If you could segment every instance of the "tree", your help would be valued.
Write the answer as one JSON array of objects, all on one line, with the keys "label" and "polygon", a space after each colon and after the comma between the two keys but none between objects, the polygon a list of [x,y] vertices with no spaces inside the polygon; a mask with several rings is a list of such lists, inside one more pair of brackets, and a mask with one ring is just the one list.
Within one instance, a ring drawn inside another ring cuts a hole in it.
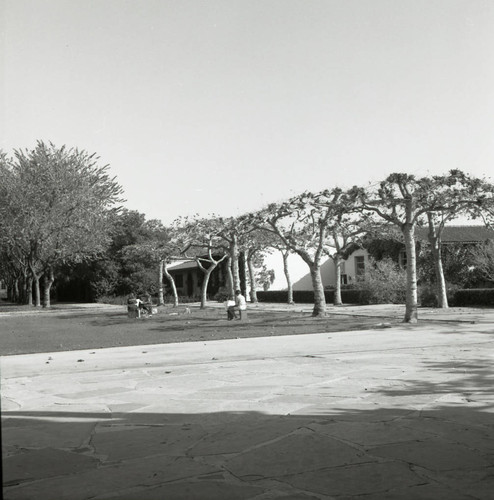
[{"label": "tree", "polygon": [[224,242],[221,233],[224,228],[221,219],[215,217],[207,218],[196,218],[184,218],[176,221],[176,227],[178,228],[180,244],[182,253],[187,259],[194,260],[203,274],[203,278],[201,286],[201,309],[206,308],[208,286],[211,274],[229,255],[224,247]]},{"label": "tree", "polygon": [[352,190],[346,192],[338,188],[329,191],[325,191],[315,194],[312,202],[315,207],[327,214],[327,237],[324,252],[333,261],[335,272],[334,306],[342,306],[341,289],[341,268],[343,263],[353,251],[360,247],[362,237],[369,232],[372,226],[370,218],[358,210],[355,194]]},{"label": "tree", "polygon": [[[23,198],[23,194],[18,185],[18,179],[13,171],[14,165],[12,159],[0,151],[0,252],[3,271],[5,275],[8,287],[8,300],[22,302],[32,305],[32,288],[33,278],[31,274],[31,256],[32,252],[26,218],[29,214],[29,209]],[[38,285],[37,303],[39,306],[39,287]]]},{"label": "tree", "polygon": [[[284,202],[270,205],[252,216],[257,220],[258,227],[275,235],[281,240],[284,246],[300,256],[308,266],[310,271],[314,293],[314,301],[313,316],[324,316],[326,312],[326,303],[320,269],[323,255],[331,237],[328,231],[329,224],[333,215],[332,209],[328,206],[324,207],[316,203],[318,196],[309,192],[305,192]],[[325,195],[331,197],[331,191],[324,191]]]},{"label": "tree", "polygon": [[[253,223],[250,214],[246,214],[239,217],[218,217],[217,221],[219,229],[218,236],[224,240],[224,249],[229,254],[227,258],[228,265],[227,268],[228,273],[227,276],[228,294],[233,296],[234,292],[242,289],[240,276],[239,261],[241,255],[241,251],[246,249],[256,239],[253,235],[257,228]],[[242,290],[242,293],[246,294],[246,290]]]},{"label": "tree", "polygon": [[69,262],[79,262],[102,253],[109,243],[110,214],[112,210],[119,210],[115,205],[122,201],[120,197],[122,190],[114,178],[108,176],[108,166],[98,166],[98,157],[76,149],[60,148],[39,141],[34,150],[16,150],[9,171],[11,175],[9,187],[16,194],[9,197],[8,208],[11,212],[19,214],[15,220],[10,220],[10,224],[15,224],[23,234],[22,248],[29,261],[29,267],[36,285],[42,273],[44,277],[44,306],[50,307],[50,290],[55,278],[54,271],[56,267]]},{"label": "tree", "polygon": [[258,267],[256,271],[256,282],[262,285],[264,291],[268,291],[270,287],[273,283],[275,279],[275,271],[272,269],[268,269],[264,263],[261,263]]},{"label": "tree", "polygon": [[159,220],[151,220],[144,223],[147,233],[147,237],[144,241],[123,247],[122,252],[123,258],[128,262],[142,262],[144,269],[152,267],[153,271],[153,277],[152,284],[145,286],[145,290],[139,290],[140,293],[146,292],[157,292],[158,296],[158,305],[164,304],[163,280],[163,275],[165,275],[170,283],[174,297],[174,305],[178,306],[178,296],[173,278],[167,270],[167,265],[178,258],[181,250],[176,230],[173,228],[165,228]]},{"label": "tree", "polygon": [[427,209],[426,213],[428,229],[428,237],[434,262],[434,268],[436,280],[436,289],[438,305],[441,308],[448,308],[448,302],[446,284],[444,273],[442,255],[442,234],[446,224],[460,215],[468,215],[473,218],[482,217],[483,211],[488,209],[492,204],[494,187],[484,180],[472,177],[459,170],[452,170],[445,176],[434,176],[428,179],[424,179],[424,188],[429,190],[429,196],[422,201]]},{"label": "tree", "polygon": [[[271,252],[270,246],[273,242],[279,240],[270,233],[257,229],[253,226],[249,226],[252,222],[249,215],[243,217],[248,218],[250,222],[245,226],[255,229],[253,230],[245,231],[241,238],[241,246],[243,254],[245,257],[249,280],[250,289],[249,292],[251,303],[258,303],[256,288],[259,280],[264,284],[272,284],[274,279],[274,271],[267,269],[264,263],[265,255]],[[272,278],[270,272],[270,270],[273,274]]]},{"label": "tree", "polygon": [[481,274],[485,279],[491,282],[494,282],[494,243],[492,240],[488,240],[488,241],[481,245],[479,245],[472,249],[471,252],[473,263],[475,267]]},{"label": "tree", "polygon": [[282,239],[271,233],[267,233],[274,237],[271,238],[269,242],[269,248],[275,249],[281,254],[283,263],[283,269],[287,285],[287,304],[292,305],[294,304],[293,295],[293,286],[290,274],[289,266],[288,261],[289,256],[293,253],[291,249],[286,246]]},{"label": "tree", "polygon": [[431,196],[430,181],[426,178],[418,179],[412,175],[401,173],[395,173],[390,175],[376,187],[366,189],[359,187],[354,187],[351,194],[359,200],[361,210],[376,214],[387,222],[396,225],[403,234],[407,258],[407,269],[406,308],[404,322],[414,323],[418,320],[417,281],[415,235],[415,229],[418,222],[425,213],[435,207],[427,202]]}]

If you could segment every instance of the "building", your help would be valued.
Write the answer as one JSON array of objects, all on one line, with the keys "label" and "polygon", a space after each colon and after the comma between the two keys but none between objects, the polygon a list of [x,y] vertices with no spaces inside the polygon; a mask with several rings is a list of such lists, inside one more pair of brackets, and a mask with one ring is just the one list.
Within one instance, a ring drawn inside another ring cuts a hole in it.
[{"label": "building", "polygon": [[[168,267],[169,272],[174,278],[179,296],[190,297],[199,297],[204,274],[198,267],[195,261],[180,261]],[[473,245],[481,243],[494,238],[494,230],[481,226],[445,226],[442,236],[442,245],[446,246],[454,244]],[[342,284],[347,285],[354,283],[365,273],[365,269],[369,264],[369,251],[363,248],[357,248],[342,265],[341,274]],[[298,255],[291,255],[289,259],[289,265],[294,291],[313,290],[312,281],[307,266]],[[226,283],[226,261],[223,261],[212,273],[208,287],[208,298],[213,298],[216,294]],[[271,289],[276,290],[286,289],[281,256],[270,255],[267,261],[267,267],[275,270],[276,280]],[[324,287],[331,288],[335,286],[335,270],[333,260],[329,258],[321,265],[321,274]],[[406,253],[403,244],[396,241],[392,244],[393,251],[391,257],[399,263],[402,267],[406,267]],[[416,233],[418,245],[427,243],[427,228],[417,228]],[[239,261],[242,291],[246,295],[246,275],[242,257]]]},{"label": "building", "polygon": [[[168,266],[168,271],[174,280],[178,295],[184,297],[200,297],[201,289],[204,279],[204,274],[195,261],[180,261]],[[226,269],[227,261],[223,260],[211,274],[208,285],[208,299],[212,299],[218,292],[226,287],[226,278],[227,274]],[[246,271],[242,256],[239,259],[239,270],[242,293],[246,295]]]},{"label": "building", "polygon": [[[494,240],[494,230],[484,226],[476,225],[463,226],[446,226],[443,231],[442,236],[442,246],[455,245],[459,244],[464,245],[476,245],[490,240]],[[342,266],[341,276],[342,284],[352,284],[364,273],[369,261],[369,253],[366,249],[360,248],[351,254]],[[329,258],[321,265],[321,273],[323,284],[327,289],[335,286],[335,272],[333,260]],[[403,267],[406,267],[406,252],[403,244],[395,242],[395,254],[390,256]],[[293,290],[312,290],[312,283],[310,274],[307,274],[293,283]],[[427,244],[428,240],[427,234],[428,234],[427,228],[418,228],[416,231],[416,237],[418,244]]]}]

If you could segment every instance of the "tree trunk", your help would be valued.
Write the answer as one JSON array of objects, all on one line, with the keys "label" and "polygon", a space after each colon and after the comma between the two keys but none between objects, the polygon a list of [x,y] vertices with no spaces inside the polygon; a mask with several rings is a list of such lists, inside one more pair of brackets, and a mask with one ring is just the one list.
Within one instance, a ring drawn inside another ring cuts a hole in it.
[{"label": "tree trunk", "polygon": [[239,251],[237,237],[233,236],[232,242],[230,246],[231,265],[233,292],[241,289],[241,284],[239,268]]},{"label": "tree trunk", "polygon": [[30,260],[29,265],[30,270],[33,280],[34,288],[33,286],[34,296],[34,306],[37,307],[41,307],[40,281],[42,274],[38,274],[35,267],[34,263]]},{"label": "tree trunk", "polygon": [[44,284],[43,303],[43,307],[46,308],[50,308],[51,306],[50,293],[52,285],[54,281],[54,276],[52,268],[50,267],[44,274]]},{"label": "tree trunk", "polygon": [[23,268],[19,277],[19,302],[22,304],[27,304],[27,271]]},{"label": "tree trunk", "polygon": [[289,252],[283,252],[282,250],[283,264],[284,272],[287,284],[287,303],[291,305],[295,304],[294,303],[293,296],[293,288],[290,273],[289,274],[288,260]]},{"label": "tree trunk", "polygon": [[160,259],[159,264],[159,268],[158,289],[158,306],[160,306],[164,304],[164,300],[163,279],[163,275],[164,261]]},{"label": "tree trunk", "polygon": [[248,272],[250,284],[250,299],[252,303],[257,303],[258,301],[256,289],[256,286],[255,271],[253,263],[253,259],[249,256],[247,259]]},{"label": "tree trunk", "polygon": [[233,297],[235,289],[234,288],[234,281],[232,271],[232,258],[230,254],[227,259],[226,272],[226,280],[227,292],[229,296]]},{"label": "tree trunk", "polygon": [[326,315],[326,304],[323,285],[320,270],[320,264],[313,264],[309,266],[311,275],[314,294],[314,306],[312,314],[313,317],[320,317]]},{"label": "tree trunk", "polygon": [[433,257],[434,267],[436,279],[436,288],[438,307],[445,309],[449,308],[447,295],[446,282],[445,280],[442,262],[441,239],[440,229],[436,230],[431,216],[429,214],[429,229],[428,238],[431,246],[431,250]]},{"label": "tree trunk", "polygon": [[204,277],[203,282],[201,288],[201,300],[200,309],[204,309],[206,308],[207,298],[207,290],[211,274],[218,264],[214,262],[211,266],[204,271]]},{"label": "tree trunk", "polygon": [[446,309],[449,308],[447,293],[446,282],[445,280],[442,262],[440,243],[439,244],[439,250],[434,249],[432,250],[434,261],[436,279],[438,306],[440,308]]},{"label": "tree trunk", "polygon": [[[255,291],[256,284],[255,283],[255,275],[254,278],[254,286],[252,283],[251,277],[249,276],[248,263],[247,252],[241,250],[240,255],[241,268],[240,271],[240,277],[241,287],[243,284],[242,293],[246,298],[248,295],[251,300],[251,291],[254,290]],[[256,292],[255,295],[255,302],[257,302],[257,297]]]},{"label": "tree trunk", "polygon": [[168,271],[166,264],[165,262],[163,266],[163,271],[171,287],[173,296],[174,298],[174,302],[173,307],[177,307],[179,303],[177,290],[176,287],[175,282],[172,276]]},{"label": "tree trunk", "polygon": [[35,307],[41,307],[41,303],[40,282],[40,276],[35,273],[33,273],[34,291],[34,303]]},{"label": "tree trunk", "polygon": [[406,278],[407,276],[406,299],[406,306],[404,322],[409,323],[416,323],[418,320],[417,285],[416,264],[416,251],[414,235],[414,225],[410,223],[406,223],[402,228],[405,244],[407,259]]},{"label": "tree trunk", "polygon": [[19,293],[18,278],[15,278],[13,281],[13,286],[12,301],[14,302],[18,302],[19,298]]},{"label": "tree trunk", "polygon": [[27,279],[26,285],[27,305],[32,306],[33,306],[33,276],[28,276]]},{"label": "tree trunk", "polygon": [[343,260],[337,252],[333,257],[333,261],[335,270],[335,279],[334,302],[334,306],[340,306],[343,304],[341,296],[341,268]]}]

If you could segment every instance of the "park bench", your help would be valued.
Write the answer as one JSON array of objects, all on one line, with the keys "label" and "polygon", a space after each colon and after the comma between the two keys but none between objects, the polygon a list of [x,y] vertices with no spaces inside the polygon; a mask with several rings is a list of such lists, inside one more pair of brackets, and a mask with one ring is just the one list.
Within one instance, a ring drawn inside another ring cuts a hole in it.
[{"label": "park bench", "polygon": [[136,318],[140,318],[146,316],[150,316],[158,313],[158,308],[155,306],[151,306],[149,309],[151,310],[146,310],[142,309],[136,304],[128,304],[127,307],[128,318],[134,319]]}]

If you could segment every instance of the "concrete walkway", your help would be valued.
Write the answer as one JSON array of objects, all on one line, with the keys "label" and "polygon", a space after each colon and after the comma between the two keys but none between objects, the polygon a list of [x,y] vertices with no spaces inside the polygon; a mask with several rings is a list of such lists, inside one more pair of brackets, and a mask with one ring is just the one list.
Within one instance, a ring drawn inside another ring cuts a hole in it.
[{"label": "concrete walkway", "polygon": [[[3,474],[5,500],[54,500],[119,499],[123,500],[316,499],[490,499],[494,499],[494,319],[491,310],[464,310],[433,321],[377,330],[119,348],[1,357]],[[374,309],[376,315],[388,316],[395,308]]]}]

